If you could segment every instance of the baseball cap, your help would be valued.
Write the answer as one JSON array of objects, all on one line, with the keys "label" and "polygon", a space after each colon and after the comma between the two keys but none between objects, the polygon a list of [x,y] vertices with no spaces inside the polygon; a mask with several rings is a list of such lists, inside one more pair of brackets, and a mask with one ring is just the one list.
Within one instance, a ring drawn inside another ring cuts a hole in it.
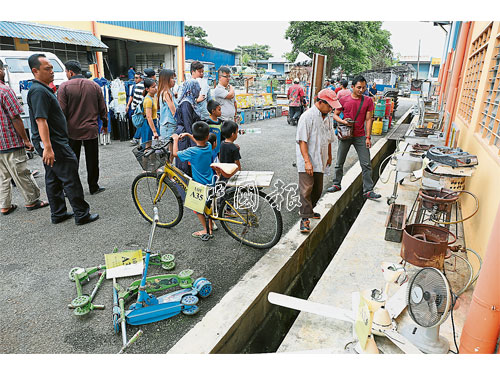
[{"label": "baseball cap", "polygon": [[153,77],[154,75],[155,77],[155,72],[154,70],[150,68],[146,68],[145,70],[144,68],[144,75],[149,78]]},{"label": "baseball cap", "polygon": [[299,83],[300,82],[298,78],[296,78],[292,81],[295,83]]},{"label": "baseball cap", "polygon": [[338,100],[336,95],[334,91],[329,88],[320,91],[317,96],[318,99],[324,100],[334,109],[342,108],[342,106]]}]

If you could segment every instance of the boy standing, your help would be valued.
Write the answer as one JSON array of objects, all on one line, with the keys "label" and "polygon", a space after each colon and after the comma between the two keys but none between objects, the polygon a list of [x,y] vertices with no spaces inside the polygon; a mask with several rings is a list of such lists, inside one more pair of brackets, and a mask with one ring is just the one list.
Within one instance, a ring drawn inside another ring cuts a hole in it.
[{"label": "boy standing", "polygon": [[221,107],[219,103],[214,100],[210,100],[207,105],[207,109],[210,114],[210,118],[206,121],[210,128],[210,132],[216,135],[217,139],[216,146],[213,150],[215,155],[219,154],[221,142],[221,126],[223,122],[220,118],[221,114]]},{"label": "boy standing", "polygon": [[[198,121],[193,124],[192,129],[193,134],[185,133],[178,135],[174,133],[172,136],[173,142],[173,156],[179,158],[180,161],[185,162],[190,161],[193,180],[204,185],[212,185],[214,172],[210,166],[212,162],[212,146],[208,143],[209,133],[209,127],[204,121]],[[203,230],[193,233],[192,236],[197,237],[204,241],[210,239],[212,235],[208,233],[205,218],[203,213],[195,212],[203,226]],[[178,140],[187,136],[190,137],[196,144],[196,146],[190,147],[182,151],[178,151]],[[212,223],[209,219],[210,233],[212,230]]]},{"label": "boy standing", "polygon": [[240,172],[241,168],[240,160],[241,158],[239,146],[234,143],[238,136],[238,125],[234,121],[228,120],[222,124],[221,129],[221,134],[224,139],[221,145],[220,150],[220,163],[236,163]]}]

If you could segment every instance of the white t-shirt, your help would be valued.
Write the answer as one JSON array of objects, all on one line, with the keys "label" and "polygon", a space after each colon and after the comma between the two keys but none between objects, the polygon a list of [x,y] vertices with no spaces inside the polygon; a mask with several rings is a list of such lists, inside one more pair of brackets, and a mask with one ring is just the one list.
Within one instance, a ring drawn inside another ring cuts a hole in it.
[{"label": "white t-shirt", "polygon": [[334,141],[333,126],[330,115],[323,118],[321,113],[317,107],[314,105],[301,115],[298,123],[296,137],[296,148],[297,166],[298,172],[305,172],[305,163],[300,150],[299,141],[307,141],[309,158],[312,164],[314,172],[324,173],[328,154],[328,145]]},{"label": "white t-shirt", "polygon": [[225,120],[234,120],[235,112],[236,112],[234,102],[235,104],[235,98],[229,99],[225,99],[229,92],[225,87],[220,84],[218,84],[214,91],[214,95],[215,99],[221,106],[221,118]]}]

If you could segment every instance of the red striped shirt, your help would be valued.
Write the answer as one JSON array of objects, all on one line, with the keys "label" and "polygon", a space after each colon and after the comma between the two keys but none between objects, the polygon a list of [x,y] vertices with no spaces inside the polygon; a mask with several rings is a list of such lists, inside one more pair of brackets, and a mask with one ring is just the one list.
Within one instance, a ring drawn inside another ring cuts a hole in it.
[{"label": "red striped shirt", "polygon": [[23,109],[18,101],[14,92],[11,88],[0,81],[0,151],[24,147],[24,143],[20,135],[18,135],[14,127],[11,119],[16,116],[22,113]]}]

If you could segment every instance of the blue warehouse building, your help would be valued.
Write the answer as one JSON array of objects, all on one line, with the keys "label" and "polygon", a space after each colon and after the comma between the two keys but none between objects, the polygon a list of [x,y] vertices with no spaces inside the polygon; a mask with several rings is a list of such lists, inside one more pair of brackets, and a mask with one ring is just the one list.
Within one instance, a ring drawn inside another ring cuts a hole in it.
[{"label": "blue warehouse building", "polygon": [[188,42],[185,42],[185,50],[186,48],[185,56],[186,60],[196,60],[206,62],[212,62],[215,66],[215,71],[221,66],[231,66],[236,65],[236,52],[213,47],[204,46]]}]

